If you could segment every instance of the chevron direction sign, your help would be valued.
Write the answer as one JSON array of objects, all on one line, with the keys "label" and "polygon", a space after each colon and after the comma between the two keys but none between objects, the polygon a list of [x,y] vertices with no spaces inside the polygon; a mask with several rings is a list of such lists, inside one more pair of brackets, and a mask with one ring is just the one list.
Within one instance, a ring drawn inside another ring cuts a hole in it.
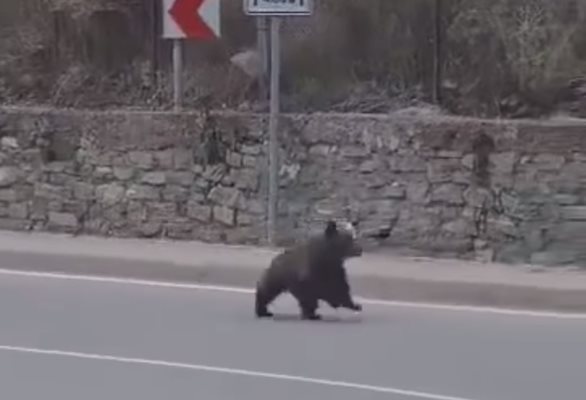
[{"label": "chevron direction sign", "polygon": [[163,0],[163,37],[167,39],[188,39],[211,40],[220,36],[220,0]]}]

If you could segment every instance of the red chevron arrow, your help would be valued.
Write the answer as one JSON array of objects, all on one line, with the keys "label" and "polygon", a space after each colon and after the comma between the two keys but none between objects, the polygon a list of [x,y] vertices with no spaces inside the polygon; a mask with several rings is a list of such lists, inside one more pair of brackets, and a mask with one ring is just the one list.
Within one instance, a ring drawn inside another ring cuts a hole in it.
[{"label": "red chevron arrow", "polygon": [[199,12],[203,3],[210,0],[176,0],[169,13],[183,32],[190,38],[210,39],[215,37],[215,34],[202,18]]}]

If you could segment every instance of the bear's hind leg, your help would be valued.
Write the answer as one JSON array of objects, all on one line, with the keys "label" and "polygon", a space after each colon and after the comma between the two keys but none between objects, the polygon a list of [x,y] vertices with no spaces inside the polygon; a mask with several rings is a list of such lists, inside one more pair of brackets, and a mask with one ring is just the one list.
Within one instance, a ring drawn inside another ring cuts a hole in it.
[{"label": "bear's hind leg", "polygon": [[316,311],[318,307],[318,298],[314,296],[313,291],[309,287],[309,285],[298,284],[290,289],[291,294],[295,297],[298,303],[301,310],[302,318],[306,320],[318,320],[322,319],[321,315],[317,314]]},{"label": "bear's hind leg", "polygon": [[258,318],[269,318],[275,316],[268,310],[267,306],[271,303],[284,291],[282,287],[268,288],[260,286],[256,289],[255,302],[255,313]]},{"label": "bear's hind leg", "polygon": [[318,305],[316,300],[306,300],[300,303],[300,304],[302,311],[302,318],[308,320],[321,320],[322,316],[316,312],[317,308]]}]

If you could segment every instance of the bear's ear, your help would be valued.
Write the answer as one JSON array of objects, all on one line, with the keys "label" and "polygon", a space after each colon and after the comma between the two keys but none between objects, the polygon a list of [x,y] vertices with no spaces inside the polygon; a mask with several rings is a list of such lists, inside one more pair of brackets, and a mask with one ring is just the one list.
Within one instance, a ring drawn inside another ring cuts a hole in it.
[{"label": "bear's ear", "polygon": [[351,235],[353,239],[356,239],[357,235],[357,231],[355,223],[350,222],[346,222],[344,226],[344,229]]},{"label": "bear's ear", "polygon": [[331,221],[328,221],[326,226],[325,233],[326,238],[328,238],[332,237],[337,234],[337,226],[335,221],[329,220]]}]

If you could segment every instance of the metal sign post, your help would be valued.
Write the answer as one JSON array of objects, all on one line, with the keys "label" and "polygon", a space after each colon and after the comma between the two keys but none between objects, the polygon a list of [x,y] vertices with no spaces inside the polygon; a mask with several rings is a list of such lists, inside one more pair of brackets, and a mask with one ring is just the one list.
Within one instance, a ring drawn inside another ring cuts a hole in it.
[{"label": "metal sign post", "polygon": [[268,240],[271,245],[275,244],[278,197],[278,174],[279,170],[278,153],[278,117],[280,110],[280,33],[281,20],[280,17],[270,17],[271,63],[270,86],[270,105],[269,128],[269,189],[268,220]]},{"label": "metal sign post", "polygon": [[262,16],[257,18],[257,49],[261,62],[261,73],[259,79],[259,100],[264,103],[267,99],[267,78],[269,70],[269,37],[268,32],[269,30],[267,17]]},{"label": "metal sign post", "polygon": [[271,0],[243,0],[245,13],[254,17],[270,17],[270,50],[271,54],[270,75],[270,103],[268,137],[268,148],[269,170],[268,179],[267,236],[269,245],[274,246],[276,242],[276,226],[278,214],[278,202],[279,172],[280,166],[278,158],[279,149],[278,138],[278,121],[280,109],[280,38],[281,16],[304,16],[311,15],[313,8],[313,2],[309,0],[293,0],[278,2]]},{"label": "metal sign post", "polygon": [[173,67],[174,109],[178,111],[182,108],[183,80],[182,82],[183,66],[183,43],[182,39],[189,39],[212,40],[220,36],[220,0],[162,0],[163,4],[163,37],[169,39],[173,39]]},{"label": "metal sign post", "polygon": [[173,86],[174,90],[173,94],[174,104],[174,111],[180,111],[182,107],[183,79],[183,56],[182,39],[173,39]]}]

